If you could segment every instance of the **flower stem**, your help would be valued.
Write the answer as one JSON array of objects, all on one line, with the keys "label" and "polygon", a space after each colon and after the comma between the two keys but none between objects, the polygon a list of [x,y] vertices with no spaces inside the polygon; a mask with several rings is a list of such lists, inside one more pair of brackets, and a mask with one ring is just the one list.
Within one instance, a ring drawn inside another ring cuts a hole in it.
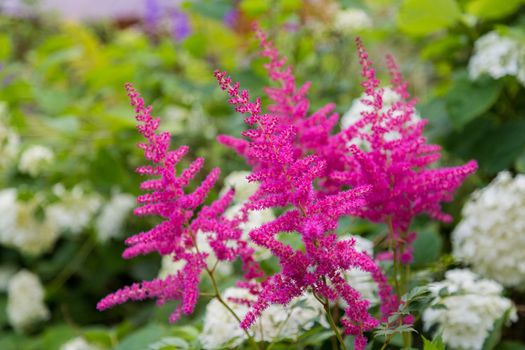
[{"label": "flower stem", "polygon": [[[392,219],[388,218],[387,222],[389,230],[390,245],[393,255],[394,281],[395,290],[397,295],[400,299],[404,294],[408,292],[408,285],[410,270],[410,266],[407,264],[402,265],[399,253],[400,253],[397,244],[394,244],[394,239],[396,238],[393,226]],[[410,348],[412,343],[412,336],[410,332],[402,332],[403,344],[404,348]],[[401,322],[403,322],[401,317]]]},{"label": "flower stem", "polygon": [[345,344],[342,336],[339,329],[336,324],[333,318],[330,308],[328,300],[319,296],[314,292],[313,293],[314,297],[323,305],[327,318],[332,329],[343,350],[348,350]]},{"label": "flower stem", "polygon": [[[215,295],[215,296],[220,303],[225,307],[239,323],[241,323],[241,319],[239,317],[231,307],[227,304],[223,298],[217,285],[217,283],[213,273],[213,271],[208,268],[206,268],[207,273],[211,280]],[[254,350],[259,350],[259,348],[253,337],[251,335],[247,330],[243,328],[243,330],[246,335],[251,346]]]}]

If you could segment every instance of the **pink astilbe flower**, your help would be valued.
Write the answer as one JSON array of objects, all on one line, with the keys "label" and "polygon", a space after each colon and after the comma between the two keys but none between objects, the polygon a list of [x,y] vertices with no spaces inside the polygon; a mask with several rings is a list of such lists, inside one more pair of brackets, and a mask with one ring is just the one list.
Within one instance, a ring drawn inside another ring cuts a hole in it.
[{"label": "pink astilbe flower", "polygon": [[[388,313],[397,306],[386,279],[372,258],[365,253],[356,251],[353,240],[339,241],[334,231],[341,216],[355,214],[365,204],[362,198],[371,188],[366,185],[333,194],[324,194],[315,189],[314,182],[325,174],[326,163],[317,154],[305,155],[297,151],[297,128],[292,124],[279,122],[281,117],[273,114],[262,114],[260,100],[251,103],[248,91],[240,89],[239,83],[233,83],[225,73],[216,70],[215,74],[222,89],[227,91],[230,96],[230,102],[239,113],[248,114],[244,122],[253,127],[243,132],[244,140],[237,142],[236,150],[255,166],[248,180],[259,182],[259,188],[242,209],[242,215],[246,216],[249,211],[277,207],[285,208],[283,214],[275,219],[250,232],[250,238],[258,245],[268,249],[279,259],[282,270],[263,282],[257,299],[241,324],[243,328],[248,329],[270,304],[286,304],[309,289],[319,298],[326,303],[342,297],[348,304],[341,322],[347,334],[354,334],[361,340],[360,335],[378,326],[378,321],[368,313],[369,302],[361,298],[360,294],[345,281],[342,273],[351,268],[357,268],[371,273],[379,286],[383,310]],[[305,250],[295,249],[280,241],[277,236],[281,234],[300,234]],[[362,341],[355,344],[362,348]]]},{"label": "pink astilbe flower", "polygon": [[[295,153],[305,156],[312,153],[323,159],[324,164],[323,175],[318,177],[324,189],[329,189],[333,192],[338,191],[337,187],[330,186],[331,182],[324,174],[344,169],[344,165],[340,161],[341,157],[332,155],[333,151],[337,151],[329,141],[334,128],[338,125],[339,115],[333,112],[336,104],[330,103],[309,115],[310,102],[306,96],[311,85],[310,81],[298,87],[290,66],[286,66],[286,57],[282,57],[264,32],[256,27],[256,33],[262,48],[262,55],[270,60],[265,66],[269,77],[276,85],[275,87],[268,87],[264,89],[272,104],[267,107],[273,118],[275,133],[286,133],[286,129],[293,127],[295,131],[293,142],[289,145]],[[246,154],[247,150],[247,141],[227,135],[220,135],[218,141],[234,149],[241,155],[247,158],[248,163],[257,167],[257,162]],[[340,153],[346,152],[344,148],[339,148]],[[256,104],[261,104],[257,100]],[[248,111],[239,111],[243,113]]]},{"label": "pink astilbe flower", "polygon": [[[367,196],[367,204],[357,210],[357,215],[375,222],[382,222],[391,225],[393,237],[389,238],[397,251],[395,255],[405,263],[411,262],[410,242],[414,240],[416,234],[408,232],[410,223],[416,215],[424,213],[435,219],[446,222],[452,218],[441,210],[441,203],[452,200],[454,191],[461,185],[465,178],[477,169],[477,163],[473,160],[462,166],[443,168],[437,168],[432,165],[440,159],[440,147],[426,142],[423,132],[426,121],[414,117],[415,100],[411,100],[396,63],[392,57],[387,57],[388,66],[392,77],[391,84],[394,89],[402,98],[384,112],[383,93],[371,62],[361,40],[356,40],[364,80],[362,85],[365,89],[366,96],[362,101],[365,105],[370,106],[369,110],[362,112],[361,119],[333,137],[332,143],[346,144],[349,150],[343,160],[346,164],[345,171],[336,171],[328,176],[343,186],[361,186],[365,184],[373,185]],[[353,140],[359,140],[367,145],[366,149],[360,149]]]},{"label": "pink astilbe flower", "polygon": [[146,141],[139,144],[146,158],[151,164],[137,168],[137,173],[154,177],[141,183],[141,189],[149,192],[138,197],[137,202],[142,205],[135,210],[135,215],[156,215],[162,217],[163,221],[152,229],[126,239],[128,247],[123,254],[124,259],[154,252],[159,254],[172,256],[174,261],[185,261],[184,267],[174,275],[170,275],[164,279],[157,279],[134,284],[107,296],[97,304],[97,309],[103,310],[130,300],[156,299],[159,306],[170,300],[180,301],[179,305],[170,317],[170,321],[174,322],[183,314],[192,314],[198,299],[200,278],[202,271],[213,269],[205,261],[209,253],[199,251],[197,235],[206,235],[209,245],[218,261],[232,261],[239,257],[242,261],[246,279],[250,279],[261,276],[261,271],[253,258],[253,249],[241,238],[242,232],[236,221],[226,219],[223,214],[232,200],[235,193],[231,190],[207,207],[203,206],[201,210],[197,211],[218,178],[219,168],[213,169],[193,192],[186,193],[185,189],[202,167],[205,161],[199,157],[177,176],[175,167],[190,149],[186,146],[182,146],[175,150],[169,150],[171,135],[167,132],[157,132],[161,118],[151,117],[151,106],[145,106],[143,100],[130,84],[126,84],[126,89],[135,109],[139,132],[145,137]]}]

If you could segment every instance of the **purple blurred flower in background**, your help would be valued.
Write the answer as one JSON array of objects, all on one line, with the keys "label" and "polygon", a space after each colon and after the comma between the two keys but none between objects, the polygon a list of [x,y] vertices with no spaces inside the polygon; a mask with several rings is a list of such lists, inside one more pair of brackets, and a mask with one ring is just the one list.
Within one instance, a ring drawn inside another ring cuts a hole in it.
[{"label": "purple blurred flower in background", "polygon": [[172,9],[171,18],[172,22],[171,27],[171,33],[174,40],[178,42],[182,41],[191,34],[192,30],[190,21],[188,15],[184,12],[178,8]]},{"label": "purple blurred flower in background", "polygon": [[234,28],[236,25],[239,19],[239,15],[240,15],[239,11],[237,8],[233,8],[227,12],[226,13],[223,18],[223,21],[226,26],[230,28]]},{"label": "purple blurred flower in background", "polygon": [[150,34],[153,34],[157,32],[159,27],[162,15],[161,7],[158,0],[144,0],[145,9],[144,14],[144,24],[146,32]]}]

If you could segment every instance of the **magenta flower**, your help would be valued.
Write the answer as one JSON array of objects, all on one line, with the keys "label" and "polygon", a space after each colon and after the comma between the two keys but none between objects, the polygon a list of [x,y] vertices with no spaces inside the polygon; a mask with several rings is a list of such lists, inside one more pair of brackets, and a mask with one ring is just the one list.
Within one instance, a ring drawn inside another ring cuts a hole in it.
[{"label": "magenta flower", "polygon": [[[454,191],[461,185],[465,178],[477,169],[477,163],[473,160],[462,166],[443,168],[433,166],[441,157],[439,146],[427,143],[422,131],[427,121],[414,118],[414,100],[409,100],[407,85],[403,80],[394,59],[389,56],[387,60],[392,78],[391,83],[394,90],[401,96],[402,100],[392,105],[387,111],[383,111],[383,89],[379,88],[379,81],[376,76],[367,52],[359,39],[356,40],[364,79],[362,85],[365,89],[366,97],[362,102],[370,107],[369,111],[362,112],[362,118],[332,138],[332,142],[340,147],[344,144],[351,153],[338,160],[346,165],[343,171],[334,171],[327,176],[334,182],[339,182],[340,186],[353,186],[372,185],[371,190],[367,196],[367,204],[358,209],[357,215],[373,222],[383,222],[391,226],[391,242],[398,251],[393,253],[406,264],[412,260],[410,244],[415,238],[415,234],[408,232],[411,221],[415,216],[424,213],[437,220],[449,222],[452,218],[441,210],[441,203],[452,200]],[[369,149],[360,149],[353,141],[357,139],[365,142]]]},{"label": "magenta flower", "polygon": [[192,314],[199,296],[199,287],[201,272],[214,269],[206,263],[207,253],[200,252],[197,243],[197,235],[205,235],[218,261],[232,261],[239,257],[242,261],[246,279],[250,279],[261,276],[261,271],[252,256],[253,250],[242,238],[242,230],[238,228],[236,221],[226,219],[223,214],[233,198],[233,191],[229,191],[221,198],[197,211],[219,176],[219,168],[213,169],[198,187],[192,193],[186,193],[185,189],[202,167],[205,161],[199,157],[177,176],[175,167],[189,150],[188,146],[182,146],[175,150],[169,150],[170,142],[170,134],[166,132],[158,133],[160,119],[151,117],[151,106],[145,107],[144,102],[130,84],[126,84],[128,94],[135,109],[139,132],[145,137],[146,142],[139,144],[146,158],[151,164],[137,168],[137,173],[154,177],[143,182],[140,189],[150,192],[138,197],[137,202],[142,205],[135,210],[135,215],[158,215],[164,219],[161,223],[149,231],[140,233],[125,240],[128,247],[123,254],[123,258],[131,258],[138,255],[156,252],[161,255],[171,255],[174,261],[185,261],[184,267],[174,275],[165,278],[133,284],[107,296],[97,304],[97,309],[103,310],[130,300],[156,299],[159,306],[170,300],[180,301],[179,305],[170,317],[170,322],[175,322],[183,314]]},{"label": "magenta flower", "polygon": [[[244,122],[254,128],[242,132],[245,139],[231,143],[255,168],[249,177],[249,181],[259,181],[259,189],[242,209],[245,216],[249,211],[275,207],[283,208],[284,212],[277,219],[251,231],[250,238],[258,245],[268,249],[279,259],[282,270],[264,281],[258,298],[241,324],[244,329],[249,328],[270,304],[286,304],[309,289],[328,309],[328,303],[342,297],[348,305],[341,321],[346,333],[357,336],[356,346],[362,345],[362,333],[374,329],[379,322],[368,313],[369,302],[362,299],[360,294],[345,281],[342,273],[351,268],[357,268],[371,273],[378,284],[384,312],[389,313],[398,306],[385,277],[372,258],[355,250],[353,240],[339,241],[334,231],[341,216],[355,214],[359,207],[364,205],[363,197],[371,188],[366,185],[333,194],[324,194],[315,189],[314,182],[325,173],[326,162],[315,154],[303,156],[297,149],[297,128],[292,124],[283,122],[285,114],[261,114],[260,100],[250,101],[249,93],[221,72],[216,71],[216,76],[222,89],[227,91],[230,96],[230,102],[239,113],[248,114]],[[294,249],[276,238],[278,233],[300,234],[305,250]]]}]

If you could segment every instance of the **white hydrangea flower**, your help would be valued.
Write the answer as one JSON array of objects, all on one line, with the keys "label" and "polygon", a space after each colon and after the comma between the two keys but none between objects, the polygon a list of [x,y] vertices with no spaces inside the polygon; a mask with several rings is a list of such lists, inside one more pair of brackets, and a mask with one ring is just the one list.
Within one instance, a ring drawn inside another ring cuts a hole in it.
[{"label": "white hydrangea flower", "polygon": [[13,188],[10,188],[0,191],[0,222],[0,243],[9,246],[16,248],[22,252],[33,255],[38,255],[48,250],[54,243],[58,236],[56,226],[47,218],[41,221],[37,219],[36,214],[38,206],[38,199],[36,198],[26,202],[17,200],[17,190]]},{"label": "white hydrangea flower", "polygon": [[493,78],[498,79],[508,75],[517,77],[520,82],[525,86],[525,46],[513,38],[502,36],[496,32],[492,31],[479,38],[476,42],[474,48],[474,54],[470,59],[468,67],[470,80],[477,80],[482,74],[487,74]]},{"label": "white hydrangea flower", "polygon": [[[239,225],[243,232],[243,238],[246,239],[255,251],[254,256],[256,260],[261,261],[270,258],[272,255],[270,251],[255,244],[249,239],[249,232],[256,228],[260,227],[262,225],[275,219],[275,216],[271,208],[267,208],[267,209],[249,212],[247,221]],[[238,204],[228,208],[225,212],[225,217],[229,219],[233,219],[240,211],[243,205],[244,204]]]},{"label": "white hydrangea flower", "polygon": [[40,175],[43,171],[50,166],[54,159],[54,154],[52,150],[44,146],[40,145],[36,145],[29,148],[22,153],[18,166],[20,172],[27,174],[33,177]]},{"label": "white hydrangea flower", "polygon": [[373,24],[372,20],[366,12],[360,9],[354,8],[350,8],[341,10],[336,13],[333,26],[337,32],[346,33],[350,33],[364,29],[371,28]]},{"label": "white hydrangea flower", "polygon": [[441,334],[444,342],[453,349],[470,350],[481,350],[485,340],[494,326],[495,322],[509,311],[509,321],[517,320],[516,310],[511,300],[501,296],[503,287],[495,281],[481,278],[466,268],[447,271],[444,281],[429,284],[429,288],[434,297],[432,305],[441,305],[445,307],[427,308],[423,314],[424,329],[428,330],[432,327],[437,326],[437,333]]},{"label": "white hydrangea flower", "polygon": [[44,302],[45,293],[38,276],[26,270],[21,270],[10,279],[8,287],[7,314],[9,322],[16,330],[24,330],[34,323],[40,321],[48,319],[50,314]]},{"label": "white hydrangea flower", "polygon": [[[288,306],[273,305],[264,311],[262,315],[250,330],[256,341],[272,341],[276,339],[287,339],[296,340],[304,331],[312,328],[317,321],[324,327],[329,327],[325,320],[323,307],[310,293],[292,300]],[[238,322],[217,299],[213,299],[207,306],[204,321],[203,330],[200,337],[204,349],[214,349],[221,348],[227,345],[232,348],[240,345],[245,339],[245,335]],[[228,301],[229,298],[238,298],[252,301],[256,298],[245,289],[230,287],[224,291],[223,297],[236,314],[242,319],[249,310],[249,306]]]},{"label": "white hydrangea flower", "polygon": [[[354,100],[349,110],[341,117],[341,128],[345,129],[354,124],[362,118],[362,112],[372,112],[373,108],[362,102],[367,97],[364,92],[360,97]],[[382,113],[386,113],[394,103],[401,101],[402,97],[395,91],[389,87],[385,87],[383,94],[383,107],[381,111]],[[359,139],[360,140],[351,140],[350,143],[355,144],[360,148],[366,151],[369,147],[368,141]],[[385,134],[385,140],[390,141],[398,139],[401,135],[396,131],[391,131]],[[416,110],[412,115],[412,123],[422,120]],[[365,126],[366,131],[371,132],[371,126],[369,125]],[[401,114],[399,111],[392,114],[395,117]]]},{"label": "white hydrangea flower", "polygon": [[[378,292],[378,288],[376,283],[369,272],[366,272],[356,268],[351,269],[344,272],[346,282],[360,293],[363,298],[369,301],[371,306],[377,304],[379,301]],[[353,238],[355,239],[355,247],[358,252],[365,252],[371,257],[373,257],[373,242],[361,236],[347,235],[340,238],[343,240],[347,240]],[[342,299],[339,304],[342,308],[346,308],[346,304]]]},{"label": "white hydrangea flower", "polygon": [[236,171],[229,174],[224,180],[224,187],[221,191],[220,195],[224,194],[228,190],[231,188],[235,188],[235,192],[234,203],[240,203],[245,202],[249,197],[257,191],[259,185],[255,182],[250,182],[245,178],[251,173],[247,171]]},{"label": "white hydrangea flower", "polygon": [[97,237],[99,241],[104,242],[111,238],[116,237],[120,234],[125,220],[130,211],[135,205],[135,199],[133,195],[124,193],[114,193],[109,202],[105,204],[101,212],[96,219],[95,225],[97,232]]},{"label": "white hydrangea flower", "polygon": [[84,189],[77,185],[71,191],[67,191],[62,184],[56,184],[53,189],[54,194],[61,200],[59,202],[49,205],[46,209],[46,216],[51,219],[61,231],[69,231],[74,234],[80,233],[88,224],[101,205],[101,201],[98,195],[85,193]]},{"label": "white hydrangea flower", "polygon": [[61,346],[60,350],[100,350],[100,348],[87,342],[84,338],[79,336],[79,337],[74,338],[65,343]]},{"label": "white hydrangea flower", "polygon": [[452,232],[453,254],[457,260],[470,264],[474,272],[495,280],[506,286],[521,289],[525,288],[525,175],[517,175],[514,179],[509,172],[504,171],[499,173],[495,179],[486,187],[473,193],[462,211],[463,219]]},{"label": "white hydrangea flower", "polygon": [[[165,278],[170,275],[174,275],[185,266],[186,261],[179,261],[181,260],[174,261],[172,255],[166,255],[162,257],[161,263],[161,267],[158,274],[158,278]],[[206,260],[209,267],[215,266],[217,260],[208,242],[208,237],[211,233],[203,232],[199,230],[197,233],[197,245],[200,252],[209,254]],[[215,273],[219,276],[227,276],[231,274],[233,270],[231,263],[227,262],[221,262],[216,265]]]}]

